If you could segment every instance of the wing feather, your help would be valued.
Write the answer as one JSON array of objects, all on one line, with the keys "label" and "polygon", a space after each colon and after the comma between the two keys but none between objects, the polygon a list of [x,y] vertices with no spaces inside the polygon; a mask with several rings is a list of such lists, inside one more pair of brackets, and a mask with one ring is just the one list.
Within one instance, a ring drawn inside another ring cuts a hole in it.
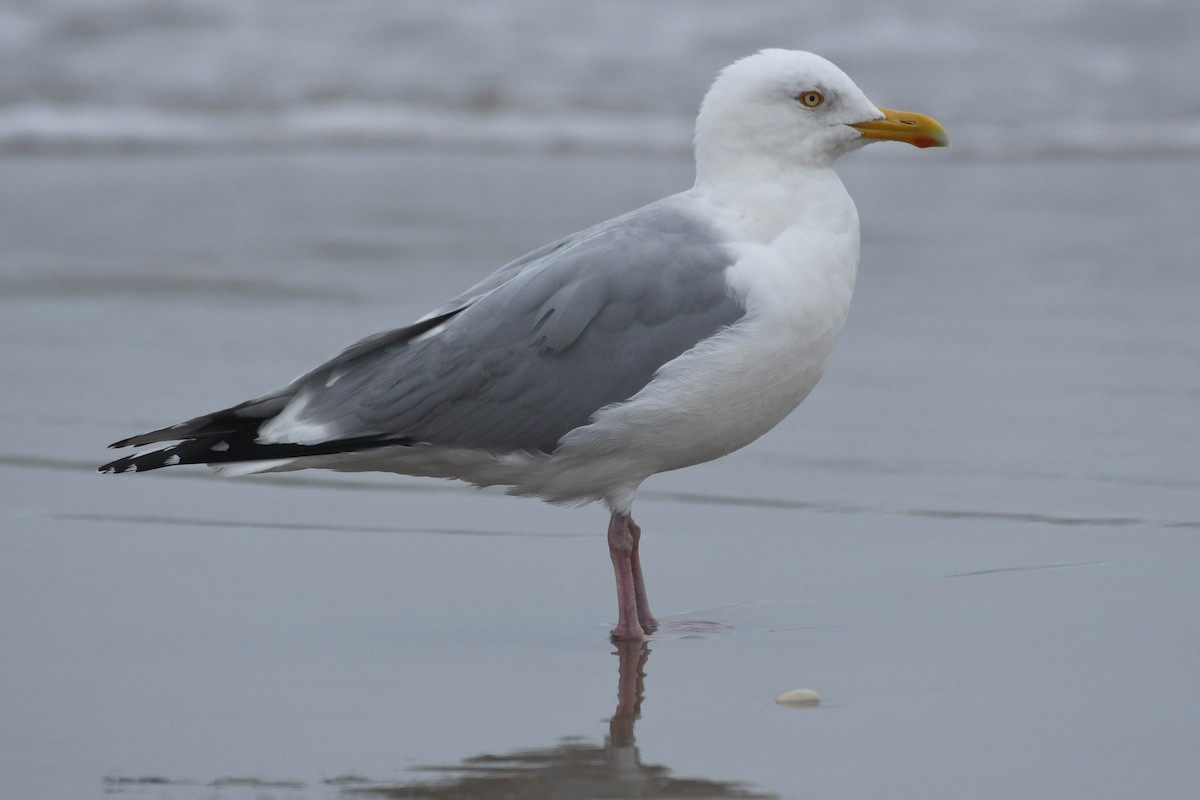
[{"label": "wing feather", "polygon": [[599,409],[628,399],[645,386],[662,366],[742,317],[746,308],[729,290],[724,274],[733,257],[716,235],[675,196],[539,249],[505,267],[412,325],[367,337],[278,391],[227,409],[117,442],[115,447],[182,439],[184,444],[112,462],[104,470],[150,469],[182,463],[219,463],[347,452],[418,443],[499,451],[553,451],[565,433],[586,424]]},{"label": "wing feather", "polygon": [[487,291],[466,293],[470,303],[445,322],[441,332],[421,341],[382,347],[344,367],[345,374],[329,389],[314,382],[300,387],[288,409],[263,430],[267,441],[288,441],[290,432],[308,426],[358,440],[363,437],[404,438],[437,445],[505,451],[524,450],[551,452],[565,433],[586,423],[599,408],[626,400],[646,385],[661,366],[745,315],[740,301],[729,293],[724,274],[733,257],[712,232],[669,198],[545,249],[545,254],[499,271],[506,279]]}]

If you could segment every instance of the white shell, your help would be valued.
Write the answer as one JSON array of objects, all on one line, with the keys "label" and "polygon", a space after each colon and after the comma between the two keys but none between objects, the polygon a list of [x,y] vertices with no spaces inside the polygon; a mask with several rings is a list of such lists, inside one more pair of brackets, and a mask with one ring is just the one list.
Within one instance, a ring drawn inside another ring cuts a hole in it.
[{"label": "white shell", "polygon": [[778,704],[792,706],[814,707],[820,705],[821,701],[821,696],[815,691],[808,689],[795,689],[784,693],[777,697],[775,701]]}]

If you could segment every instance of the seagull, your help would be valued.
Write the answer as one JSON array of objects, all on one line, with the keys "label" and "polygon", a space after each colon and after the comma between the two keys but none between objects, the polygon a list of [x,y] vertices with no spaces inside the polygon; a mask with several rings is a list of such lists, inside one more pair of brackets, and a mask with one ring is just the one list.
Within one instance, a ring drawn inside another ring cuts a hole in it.
[{"label": "seagull", "polygon": [[640,529],[630,514],[636,493],[648,476],[717,459],[753,442],[792,412],[817,384],[846,319],[860,256],[857,209],[832,167],[838,157],[877,140],[903,141],[922,148],[948,145],[944,129],[928,116],[876,107],[840,69],[820,55],[769,48],[737,61],[721,71],[702,101],[695,128],[696,181],[691,188],[544,246],[508,264],[412,324],[365,338],[282,388],[240,404],[114,443],[115,449],[176,442],[114,460],[99,469],[105,473],[137,472],[184,464],[206,464],[228,475],[306,469],[385,472],[461,480],[559,504],[603,502],[610,512],[608,543],[616,580],[618,615],[613,640],[641,640],[659,627],[648,602],[639,554]]}]

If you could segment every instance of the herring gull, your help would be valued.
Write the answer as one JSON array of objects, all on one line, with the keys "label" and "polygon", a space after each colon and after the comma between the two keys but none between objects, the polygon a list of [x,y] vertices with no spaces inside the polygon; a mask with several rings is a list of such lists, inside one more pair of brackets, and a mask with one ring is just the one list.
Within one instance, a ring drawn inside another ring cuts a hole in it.
[{"label": "herring gull", "polygon": [[811,53],[772,49],[739,60],[720,72],[701,104],[695,128],[696,183],[691,188],[543,247],[507,265],[410,325],[365,338],[284,387],[239,405],[117,442],[112,447],[176,443],[112,461],[101,472],[134,472],[184,464],[207,464],[229,475],[317,468],[453,478],[567,505],[601,500],[611,512],[608,539],[618,596],[617,640],[641,639],[658,627],[648,605],[638,550],[641,531],[630,515],[636,491],[649,476],[719,458],[755,441],[795,409],[819,380],[848,312],[860,251],[858,212],[832,167],[837,157],[880,139],[928,147],[948,144],[943,128],[928,117],[876,107],[839,68]]}]

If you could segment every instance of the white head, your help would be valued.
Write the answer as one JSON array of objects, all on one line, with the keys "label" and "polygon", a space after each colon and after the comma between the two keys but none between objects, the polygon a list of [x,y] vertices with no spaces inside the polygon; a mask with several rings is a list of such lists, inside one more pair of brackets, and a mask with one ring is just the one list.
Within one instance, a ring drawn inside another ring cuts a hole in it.
[{"label": "white head", "polygon": [[877,108],[842,70],[824,58],[808,52],[769,48],[735,62],[720,73],[704,98],[696,125],[695,142],[698,171],[734,169],[751,160],[780,167],[797,166],[827,167],[841,155],[861,147],[875,139],[902,140],[922,147],[944,145],[948,142],[940,126],[929,117]]}]

